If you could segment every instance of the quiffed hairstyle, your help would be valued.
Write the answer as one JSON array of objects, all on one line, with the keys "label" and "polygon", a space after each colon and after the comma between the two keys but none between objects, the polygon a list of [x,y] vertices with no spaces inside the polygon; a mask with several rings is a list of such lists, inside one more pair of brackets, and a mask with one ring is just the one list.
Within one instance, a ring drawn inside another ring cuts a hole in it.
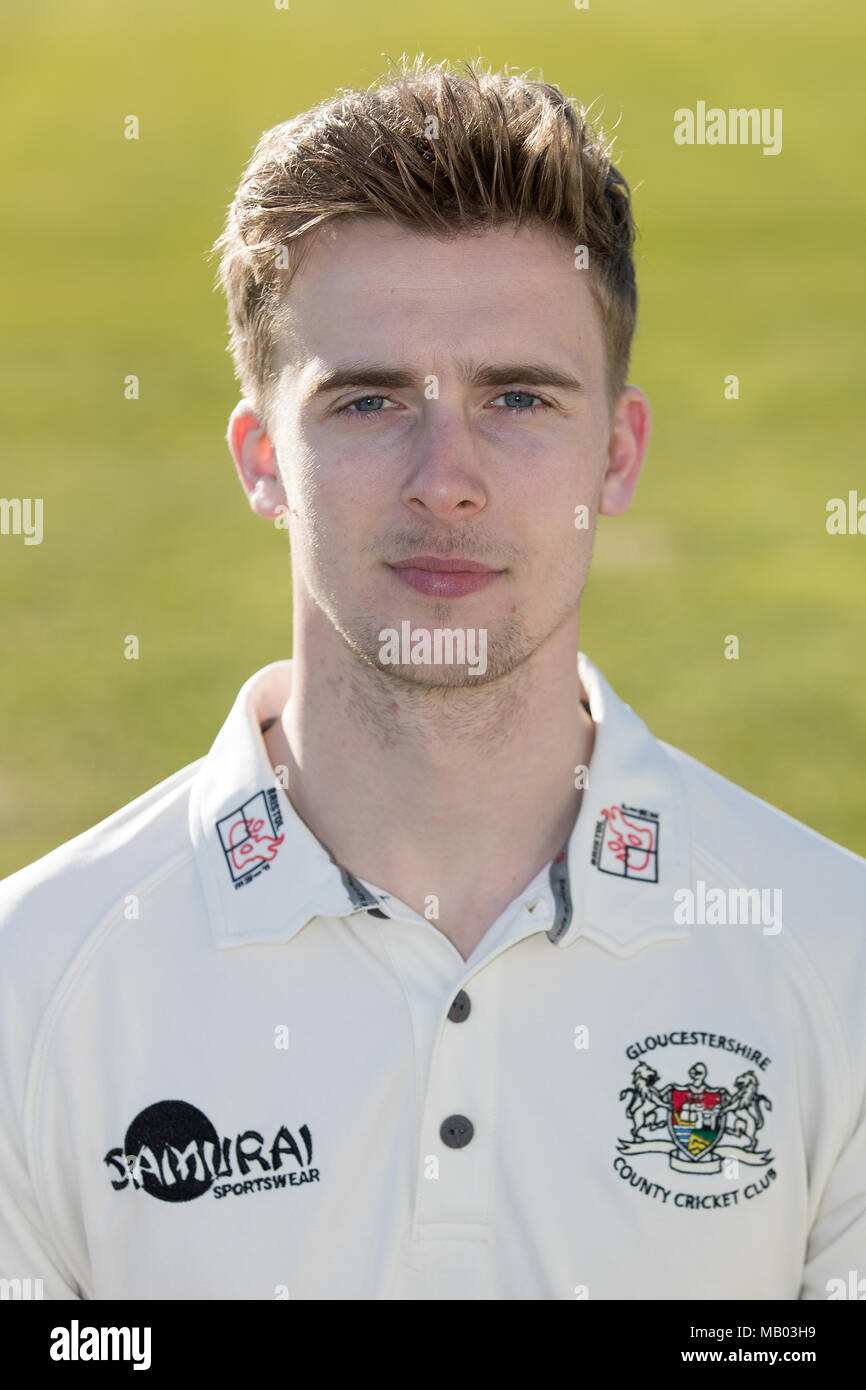
[{"label": "quiffed hairstyle", "polygon": [[635,234],[628,184],[612,163],[602,132],[554,85],[465,63],[458,74],[420,58],[405,60],[367,91],[345,91],[263,134],[229,207],[224,230],[212,249],[221,256],[217,279],[227,298],[231,351],[243,392],[266,422],[272,401],[276,311],[317,229],[334,218],[349,215],[377,215],[417,232],[445,238],[503,224],[541,223],[588,250],[588,283],[600,311],[606,342],[608,400],[613,404],[626,384],[637,302],[632,250]]}]

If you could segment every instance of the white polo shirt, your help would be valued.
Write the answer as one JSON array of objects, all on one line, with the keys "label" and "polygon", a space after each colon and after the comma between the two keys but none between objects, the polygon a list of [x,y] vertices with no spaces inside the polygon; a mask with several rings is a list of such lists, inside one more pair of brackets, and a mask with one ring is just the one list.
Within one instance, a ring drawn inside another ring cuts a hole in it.
[{"label": "white polo shirt", "polygon": [[[597,732],[583,804],[565,852],[509,905],[466,962],[433,922],[341,869],[295,813],[269,762],[261,729],[287,701],[292,663],[268,665],[245,684],[209,754],[0,886],[0,1278],[42,1280],[46,1299],[824,1299],[866,1278],[866,930],[866,863],[656,739],[582,654],[578,662]],[[378,788],[370,786],[369,817],[376,820]]]}]

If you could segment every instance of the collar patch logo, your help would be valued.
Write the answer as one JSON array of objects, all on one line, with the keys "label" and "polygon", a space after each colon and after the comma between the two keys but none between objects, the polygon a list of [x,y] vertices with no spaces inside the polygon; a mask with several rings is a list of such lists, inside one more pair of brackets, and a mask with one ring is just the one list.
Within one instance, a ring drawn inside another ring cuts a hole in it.
[{"label": "collar patch logo", "polygon": [[594,834],[591,863],[602,872],[626,878],[658,883],[658,862],[659,816],[655,812],[622,804],[603,809]]},{"label": "collar patch logo", "polygon": [[257,793],[238,808],[217,822],[217,828],[231,878],[236,888],[246,885],[262,872],[268,870],[285,838],[284,834],[277,834],[283,821],[276,789],[270,788]]},{"label": "collar patch logo", "polygon": [[623,1155],[667,1153],[671,1169],[681,1173],[720,1173],[724,1159],[752,1166],[765,1166],[773,1161],[771,1151],[757,1149],[757,1136],[764,1123],[762,1106],[772,1110],[770,1099],[761,1093],[756,1071],[745,1071],[735,1078],[732,1089],[709,1085],[706,1063],[697,1060],[688,1070],[688,1082],[659,1085],[660,1075],[648,1062],[640,1061],[633,1069],[631,1083],[620,1092],[620,1101],[627,1101],[626,1114],[631,1124],[631,1138],[618,1140],[618,1150]]}]

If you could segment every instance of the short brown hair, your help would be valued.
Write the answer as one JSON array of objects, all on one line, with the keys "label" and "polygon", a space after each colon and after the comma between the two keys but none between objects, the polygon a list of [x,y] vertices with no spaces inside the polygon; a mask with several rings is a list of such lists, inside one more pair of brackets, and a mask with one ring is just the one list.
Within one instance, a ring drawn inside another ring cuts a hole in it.
[{"label": "short brown hair", "polygon": [[345,91],[263,134],[229,207],[224,230],[212,250],[221,254],[217,279],[227,298],[233,358],[242,389],[266,421],[271,403],[276,310],[316,230],[335,217],[364,214],[387,218],[405,228],[444,238],[507,223],[542,223],[588,249],[587,274],[605,332],[608,400],[613,404],[626,384],[637,302],[632,250],[635,234],[628,184],[612,163],[601,131],[554,85],[465,62],[458,74],[421,57],[406,61],[366,91]]}]

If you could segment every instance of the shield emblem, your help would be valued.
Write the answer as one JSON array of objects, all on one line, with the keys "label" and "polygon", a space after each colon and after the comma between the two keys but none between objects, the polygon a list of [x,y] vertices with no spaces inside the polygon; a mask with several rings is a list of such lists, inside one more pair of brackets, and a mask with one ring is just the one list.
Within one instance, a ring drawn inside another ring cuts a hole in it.
[{"label": "shield emblem", "polygon": [[689,1158],[697,1162],[713,1149],[721,1137],[723,1126],[723,1118],[721,1114],[722,1093],[720,1089],[697,1089],[673,1086],[671,1096],[672,1109],[668,1118],[668,1126],[677,1144],[677,1148]]}]

